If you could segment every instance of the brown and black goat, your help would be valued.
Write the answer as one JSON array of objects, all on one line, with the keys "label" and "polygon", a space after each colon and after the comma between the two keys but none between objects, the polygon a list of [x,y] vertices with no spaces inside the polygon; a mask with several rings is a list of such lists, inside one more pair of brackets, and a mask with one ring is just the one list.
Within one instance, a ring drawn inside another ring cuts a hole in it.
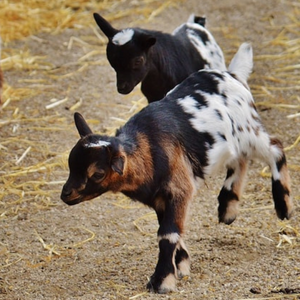
[{"label": "brown and black goat", "polygon": [[254,158],[259,158],[270,166],[272,174],[272,190],[275,207],[278,217],[282,219],[290,217],[293,205],[290,196],[289,176],[282,145],[279,140],[270,137],[262,126],[246,81],[252,67],[252,48],[247,44],[243,44],[229,66],[229,71],[205,70],[196,72],[172,90],[163,100],[152,103],[131,118],[113,137],[94,134],[80,114],[75,113],[75,123],[81,138],[71,151],[69,158],[69,177],[63,188],[61,197],[64,202],[71,205],[92,199],[108,191],[120,192],[153,208],[157,214],[159,225],[158,233],[159,255],[157,266],[147,286],[149,290],[161,293],[176,290],[176,279],[189,274],[190,264],[188,251],[183,241],[183,235],[188,208],[194,193],[196,177],[204,179],[223,167],[227,167],[227,176],[218,198],[219,204],[219,221],[229,224],[234,221],[238,212],[238,206],[247,169],[247,162]]}]

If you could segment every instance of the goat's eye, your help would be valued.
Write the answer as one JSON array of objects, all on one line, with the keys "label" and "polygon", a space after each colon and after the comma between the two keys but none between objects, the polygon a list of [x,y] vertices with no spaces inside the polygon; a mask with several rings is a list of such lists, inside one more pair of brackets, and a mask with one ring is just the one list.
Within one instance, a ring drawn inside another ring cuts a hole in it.
[{"label": "goat's eye", "polygon": [[96,181],[103,180],[105,176],[105,172],[103,171],[101,172],[95,172],[91,177],[92,180]]},{"label": "goat's eye", "polygon": [[137,69],[141,68],[143,66],[144,62],[144,58],[143,57],[139,57],[137,58],[133,61],[133,65],[132,67],[134,70]]}]

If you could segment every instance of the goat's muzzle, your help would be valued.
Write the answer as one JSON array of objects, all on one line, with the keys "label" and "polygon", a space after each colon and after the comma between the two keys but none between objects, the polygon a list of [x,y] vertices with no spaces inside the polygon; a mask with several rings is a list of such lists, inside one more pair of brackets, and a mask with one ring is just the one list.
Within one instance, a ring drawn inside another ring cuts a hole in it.
[{"label": "goat's muzzle", "polygon": [[82,202],[82,197],[73,191],[68,189],[64,186],[61,193],[61,200],[63,200],[66,204],[70,205],[74,205],[79,203]]},{"label": "goat's muzzle", "polygon": [[121,94],[128,94],[133,90],[134,86],[131,85],[126,82],[118,82],[117,85],[118,92]]}]

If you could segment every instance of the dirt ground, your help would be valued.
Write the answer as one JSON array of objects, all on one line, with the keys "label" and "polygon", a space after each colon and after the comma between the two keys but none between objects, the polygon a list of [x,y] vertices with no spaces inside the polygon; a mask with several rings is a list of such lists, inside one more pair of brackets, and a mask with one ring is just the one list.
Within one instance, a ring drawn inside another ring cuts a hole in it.
[{"label": "dirt ground", "polygon": [[[4,45],[3,54],[13,50],[39,57],[39,68],[22,68],[16,62],[15,67],[4,71],[6,84],[20,91],[27,88],[35,91],[36,95],[24,96],[22,100],[11,100],[0,112],[1,139],[0,144],[0,299],[18,300],[53,299],[226,299],[300,299],[300,186],[300,167],[299,144],[287,150],[295,209],[293,217],[290,221],[278,221],[273,208],[270,180],[264,165],[255,162],[251,164],[238,218],[230,227],[217,222],[217,197],[225,174],[210,179],[200,187],[192,205],[185,240],[192,258],[191,276],[178,282],[178,291],[167,295],[149,294],[144,287],[154,270],[158,253],[156,237],[157,221],[151,210],[120,195],[107,194],[91,201],[70,208],[60,200],[60,191],[68,173],[66,161],[68,153],[78,138],[73,122],[74,104],[81,102],[76,110],[82,113],[96,132],[110,133],[132,114],[133,110],[146,104],[138,88],[129,96],[118,95],[115,86],[115,74],[106,61],[104,49],[93,31],[96,27],[91,14],[90,28],[68,29],[58,34],[42,33]],[[300,81],[300,68],[290,68],[286,74],[284,67],[299,64],[299,57],[292,56],[300,49],[299,2],[279,0],[241,0],[208,1],[188,0],[167,8],[150,22],[145,23],[135,15],[115,21],[115,27],[124,28],[133,22],[137,26],[171,32],[193,13],[207,16],[207,26],[225,53],[227,64],[241,42],[248,41],[253,44],[255,68],[249,82],[264,124],[269,132],[281,139],[285,147],[291,146],[300,135],[300,117],[286,118],[300,111],[299,85]],[[53,98],[66,101],[59,106],[49,107]],[[120,10],[130,2],[120,0]],[[21,159],[27,148],[27,154]]]}]

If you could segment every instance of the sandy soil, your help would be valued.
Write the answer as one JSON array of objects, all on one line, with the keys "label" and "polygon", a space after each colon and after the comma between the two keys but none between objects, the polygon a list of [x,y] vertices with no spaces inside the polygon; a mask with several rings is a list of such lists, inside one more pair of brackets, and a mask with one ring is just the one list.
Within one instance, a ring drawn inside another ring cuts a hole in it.
[{"label": "sandy soil", "polygon": [[[238,219],[230,227],[217,223],[217,197],[224,175],[209,179],[205,185],[200,187],[192,205],[185,238],[192,258],[191,276],[178,282],[178,292],[167,295],[158,295],[147,293],[145,286],[154,269],[158,253],[156,238],[157,222],[151,210],[120,195],[106,194],[95,200],[72,207],[66,206],[59,198],[62,182],[67,179],[66,155],[78,139],[73,123],[73,113],[69,108],[82,98],[82,103],[78,110],[90,121],[94,131],[111,133],[119,123],[115,118],[128,119],[134,100],[144,103],[137,88],[132,95],[125,97],[117,93],[115,86],[115,74],[108,64],[103,52],[89,58],[84,69],[78,73],[78,59],[93,50],[97,50],[99,42],[91,28],[77,30],[69,29],[58,35],[42,34],[11,43],[7,47],[23,51],[27,49],[34,55],[46,57],[46,61],[53,66],[52,71],[13,69],[4,73],[7,84],[19,88],[29,86],[38,90],[38,94],[7,106],[1,113],[1,120],[14,120],[1,125],[1,144],[6,146],[1,150],[0,161],[3,177],[0,181],[0,189],[5,192],[6,183],[10,180],[15,182],[15,190],[6,192],[1,202],[0,261],[0,299],[21,300],[48,299],[221,299],[300,299],[300,249],[299,204],[300,198],[299,145],[286,153],[290,167],[295,208],[294,217],[289,221],[280,222],[275,214],[271,197],[270,178],[260,175],[264,166],[254,161],[251,165]],[[228,63],[241,42],[249,41],[253,44],[255,59],[255,68],[250,80],[257,102],[266,101],[265,94],[257,86],[281,86],[279,81],[270,79],[278,62],[266,55],[283,53],[286,49],[280,45],[273,46],[272,42],[291,21],[289,17],[299,3],[288,1],[232,0],[216,1],[187,0],[178,7],[170,7],[148,24],[137,23],[141,27],[161,30],[169,32],[185,21],[192,12],[207,16],[209,28],[224,51]],[[292,145],[299,135],[299,118],[287,119],[286,115],[296,112],[289,109],[259,105],[260,114],[268,131],[281,139],[285,146]],[[47,160],[60,164],[49,169],[5,178],[6,165],[20,157],[28,145],[32,145],[31,151],[21,163],[26,167]],[[300,105],[294,90],[277,89],[272,91],[273,102]],[[66,97],[68,101],[52,109],[45,109],[51,98],[62,99]],[[87,41],[88,46],[75,42],[71,48],[66,47],[72,36]],[[115,22],[116,27],[126,27],[136,16]],[[27,79],[46,80],[47,86],[42,87],[31,84]],[[46,183],[35,186],[32,182],[41,178]],[[13,137],[17,140],[6,145],[5,141]],[[297,29],[291,34],[291,39],[297,37]],[[25,180],[29,185],[21,185]]]}]

